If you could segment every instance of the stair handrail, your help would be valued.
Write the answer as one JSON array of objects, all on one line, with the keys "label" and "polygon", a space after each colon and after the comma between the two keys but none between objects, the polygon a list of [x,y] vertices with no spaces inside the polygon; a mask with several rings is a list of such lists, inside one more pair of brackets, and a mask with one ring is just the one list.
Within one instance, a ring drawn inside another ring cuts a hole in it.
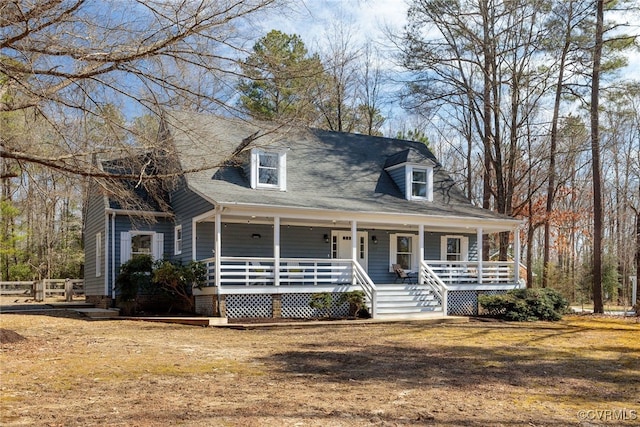
[{"label": "stair handrail", "polygon": [[353,269],[353,284],[360,285],[365,294],[370,302],[371,306],[371,317],[375,318],[377,314],[377,292],[376,287],[374,283],[360,264],[356,261],[352,261]]},{"label": "stair handrail", "polygon": [[439,277],[423,259],[420,263],[421,273],[419,276],[420,283],[429,286],[440,299],[442,304],[443,315],[447,315],[448,308],[447,305],[447,301],[449,288]]}]

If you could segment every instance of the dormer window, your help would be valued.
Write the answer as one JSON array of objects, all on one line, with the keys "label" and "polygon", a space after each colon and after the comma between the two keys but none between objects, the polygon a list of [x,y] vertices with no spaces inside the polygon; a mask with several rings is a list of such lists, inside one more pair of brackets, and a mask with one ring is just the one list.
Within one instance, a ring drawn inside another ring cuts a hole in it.
[{"label": "dormer window", "polygon": [[257,149],[253,149],[251,156],[251,187],[255,189],[258,188],[264,188],[277,189],[282,191],[286,190],[286,153],[270,152]]},{"label": "dormer window", "polygon": [[412,174],[412,197],[426,198],[427,194],[427,169],[413,169]]},{"label": "dormer window", "polygon": [[279,163],[277,154],[269,153],[258,153],[258,186],[264,185],[267,186],[278,186],[279,174]]},{"label": "dormer window", "polygon": [[384,167],[394,182],[403,193],[405,199],[409,200],[424,201],[433,201],[433,180],[434,168],[436,164],[427,151],[426,153],[415,148],[410,148],[389,156],[386,161]]},{"label": "dormer window", "polygon": [[406,175],[406,196],[407,200],[420,200],[433,201],[433,167],[428,167],[408,164],[405,169]]}]

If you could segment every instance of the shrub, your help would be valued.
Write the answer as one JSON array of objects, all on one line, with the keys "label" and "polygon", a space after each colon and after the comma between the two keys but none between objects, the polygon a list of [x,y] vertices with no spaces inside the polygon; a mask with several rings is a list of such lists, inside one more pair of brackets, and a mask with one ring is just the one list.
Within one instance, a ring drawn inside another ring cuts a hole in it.
[{"label": "shrub", "polygon": [[366,309],[365,302],[366,297],[364,292],[359,290],[347,292],[341,294],[338,300],[338,305],[349,304],[349,315],[352,317],[358,317],[358,315],[366,310],[367,316],[369,313]]},{"label": "shrub", "polygon": [[170,296],[174,300],[177,298],[182,304],[183,308],[189,311],[193,311],[192,288],[196,287],[200,288],[204,285],[206,278],[206,266],[200,262],[192,261],[188,264],[184,266],[179,263],[174,263],[165,260],[156,262],[154,266],[152,282],[158,286],[162,292]]},{"label": "shrub", "polygon": [[151,287],[151,277],[153,262],[150,256],[142,255],[134,257],[120,266],[119,274],[116,278],[115,285],[117,293],[117,306],[121,308],[123,314],[128,315],[134,314],[137,310],[137,299],[138,295]]},{"label": "shrub", "polygon": [[333,301],[331,293],[327,292],[317,293],[312,294],[309,304],[310,307],[325,313],[325,317],[330,317],[331,308]]},{"label": "shrub", "polygon": [[[206,280],[206,267],[202,262],[192,261],[186,265],[164,261],[153,262],[150,256],[143,255],[135,257],[121,265],[119,274],[116,279],[117,304],[125,314],[134,314],[140,308],[151,311],[170,311],[177,300],[182,310],[193,311],[192,288],[203,286]],[[143,295],[149,298],[139,298]]]},{"label": "shrub", "polygon": [[514,321],[523,321],[546,320],[555,321],[561,319],[562,315],[567,312],[569,303],[560,293],[552,289],[547,288],[545,289],[519,289],[510,291],[505,294],[497,295],[483,295],[479,296],[478,300],[480,304],[486,311],[488,316]]}]

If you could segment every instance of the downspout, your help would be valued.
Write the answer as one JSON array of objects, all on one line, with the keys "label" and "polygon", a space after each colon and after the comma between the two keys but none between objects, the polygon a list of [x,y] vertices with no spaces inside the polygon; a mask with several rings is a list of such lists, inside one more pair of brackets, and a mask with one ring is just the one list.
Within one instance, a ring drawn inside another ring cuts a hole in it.
[{"label": "downspout", "polygon": [[105,232],[103,254],[104,252],[104,265],[103,269],[104,275],[104,296],[110,296],[109,283],[109,272],[108,268],[109,250],[109,214],[105,212],[105,219],[104,228]]},{"label": "downspout", "polygon": [[111,243],[111,272],[112,294],[112,299],[116,299],[115,280],[116,274],[115,261],[116,263],[115,254],[115,241],[116,233],[115,224],[116,214],[112,212],[111,217],[111,225],[112,223],[111,232],[112,236]]}]

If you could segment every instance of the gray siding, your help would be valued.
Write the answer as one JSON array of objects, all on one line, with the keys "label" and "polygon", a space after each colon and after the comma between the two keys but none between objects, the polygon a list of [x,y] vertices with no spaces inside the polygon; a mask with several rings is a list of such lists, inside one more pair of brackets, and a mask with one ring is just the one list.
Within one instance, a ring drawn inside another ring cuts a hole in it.
[{"label": "gray siding", "polygon": [[[171,194],[171,201],[175,218],[175,225],[182,225],[182,251],[180,255],[175,255],[174,240],[174,230],[172,226],[170,235],[165,236],[165,243],[169,242],[170,245],[168,253],[171,259],[177,260],[186,263],[192,259],[192,218],[215,208],[213,205],[186,187],[183,182],[180,188]],[[197,225],[196,259],[208,258],[212,256],[214,229],[214,223],[202,223]]]},{"label": "gray siding", "polygon": [[[87,209],[84,221],[85,226],[84,233],[84,251],[85,255],[84,266],[84,285],[86,295],[104,295],[105,285],[104,257],[105,231],[105,199],[95,187],[93,187],[87,202]],[[101,232],[102,246],[102,256],[100,262],[103,270],[101,276],[96,277],[96,234]]]},{"label": "gray siding", "polygon": [[[389,272],[390,264],[390,234],[394,233],[391,231],[378,231],[374,230],[369,232],[369,251],[368,274],[375,283],[393,283],[396,274]],[[376,236],[378,243],[374,244],[372,240],[373,236]]]},{"label": "gray siding", "polygon": [[441,237],[445,235],[458,235],[467,237],[469,246],[468,249],[469,260],[472,261],[477,260],[477,234],[445,233],[435,233],[427,232],[425,235],[425,259],[430,260],[441,260]]},{"label": "gray siding", "polygon": [[[249,224],[241,224],[223,223],[222,232],[222,256],[249,257],[273,257],[273,229],[271,225]],[[252,234],[260,234],[261,238],[257,239],[252,238]]]},{"label": "gray siding", "polygon": [[406,194],[406,180],[405,167],[399,167],[388,172],[391,177],[393,181],[401,192],[404,198]]},{"label": "gray siding", "polygon": [[324,235],[331,235],[331,229],[318,227],[293,227],[283,226],[281,229],[281,256],[288,258],[312,258],[329,259],[331,256],[331,242],[325,242]]},{"label": "gray siding", "polygon": [[[256,224],[235,224],[223,222],[222,235],[222,256],[237,257],[273,257],[273,229],[272,225]],[[327,259],[331,258],[331,244],[324,241],[324,234],[331,235],[332,228],[312,227],[289,227],[285,225],[281,227],[281,258],[316,258]],[[393,283],[395,279],[395,274],[390,272],[390,234],[400,233],[404,231],[380,230],[368,230],[368,274],[375,283]],[[202,258],[211,257],[212,252],[214,227],[213,223],[205,223],[198,226],[198,252],[205,254]],[[441,237],[445,233],[425,233],[425,259],[440,259],[441,249]],[[469,258],[474,260],[476,235],[467,235],[469,239]],[[260,239],[253,239],[252,234],[260,234]],[[373,235],[377,238],[377,244],[373,244]],[[207,244],[200,247],[201,241]]]},{"label": "gray siding", "polygon": [[121,249],[120,240],[120,233],[132,231],[146,231],[159,233],[163,233],[164,237],[164,245],[163,258],[167,258],[173,246],[173,221],[159,217],[155,222],[151,222],[143,218],[134,218],[122,215],[117,215],[115,223],[115,255],[116,275],[120,266]]}]

